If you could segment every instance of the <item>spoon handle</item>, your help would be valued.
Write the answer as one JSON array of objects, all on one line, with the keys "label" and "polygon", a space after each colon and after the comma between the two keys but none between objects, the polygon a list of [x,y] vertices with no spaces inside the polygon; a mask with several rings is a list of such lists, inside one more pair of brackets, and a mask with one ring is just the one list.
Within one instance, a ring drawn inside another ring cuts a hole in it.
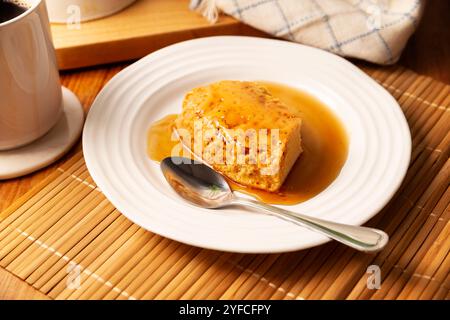
[{"label": "spoon handle", "polygon": [[232,200],[234,204],[236,204],[263,210],[265,212],[307,228],[313,231],[319,232],[330,238],[363,252],[376,252],[382,249],[387,243],[389,238],[387,234],[380,230],[372,228],[342,224],[315,218],[289,211],[281,208],[265,204],[255,200],[236,197]]}]

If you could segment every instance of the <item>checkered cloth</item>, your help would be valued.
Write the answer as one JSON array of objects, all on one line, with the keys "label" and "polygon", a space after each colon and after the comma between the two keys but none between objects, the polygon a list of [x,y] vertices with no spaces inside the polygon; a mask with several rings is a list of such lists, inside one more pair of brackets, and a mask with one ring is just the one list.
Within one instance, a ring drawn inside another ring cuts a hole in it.
[{"label": "checkered cloth", "polygon": [[191,9],[199,11],[212,22],[216,22],[219,12],[223,12],[249,25],[273,35],[282,38],[327,50],[339,55],[358,58],[380,64],[391,64],[397,61],[408,39],[414,31],[419,21],[424,5],[424,0],[191,0]]}]

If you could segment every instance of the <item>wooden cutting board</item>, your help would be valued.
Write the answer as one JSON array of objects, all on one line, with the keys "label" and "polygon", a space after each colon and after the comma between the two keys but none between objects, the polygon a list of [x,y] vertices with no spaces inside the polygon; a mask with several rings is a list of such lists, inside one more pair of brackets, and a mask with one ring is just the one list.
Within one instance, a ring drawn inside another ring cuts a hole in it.
[{"label": "wooden cutting board", "polygon": [[263,33],[245,25],[228,16],[221,16],[220,20],[214,25],[210,24],[199,14],[189,10],[189,0],[138,0],[135,4],[112,16],[102,19],[82,23],[78,26],[63,24],[52,24],[51,27],[60,69],[70,69],[108,63],[135,59],[140,58],[155,50],[171,44],[185,40],[201,37],[217,35],[242,35],[263,36]]}]

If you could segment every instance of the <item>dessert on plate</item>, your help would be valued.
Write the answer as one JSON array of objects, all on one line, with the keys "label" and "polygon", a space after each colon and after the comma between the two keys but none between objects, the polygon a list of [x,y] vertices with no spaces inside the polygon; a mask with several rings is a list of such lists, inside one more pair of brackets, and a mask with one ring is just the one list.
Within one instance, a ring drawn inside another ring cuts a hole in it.
[{"label": "dessert on plate", "polygon": [[302,151],[301,127],[302,119],[296,109],[291,108],[269,92],[266,87],[256,82],[227,80],[196,88],[189,92],[184,99],[182,112],[175,121],[175,127],[183,144],[216,170],[232,180],[242,185],[272,192],[279,190]]}]

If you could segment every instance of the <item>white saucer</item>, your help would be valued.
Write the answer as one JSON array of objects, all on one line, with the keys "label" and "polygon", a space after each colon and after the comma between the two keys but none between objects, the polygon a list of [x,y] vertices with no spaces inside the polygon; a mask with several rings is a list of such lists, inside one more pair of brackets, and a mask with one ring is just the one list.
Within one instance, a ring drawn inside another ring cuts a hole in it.
[{"label": "white saucer", "polygon": [[25,175],[38,170],[54,162],[62,156],[73,146],[80,136],[84,121],[84,113],[81,104],[76,96],[67,88],[63,87],[63,114],[57,124],[44,136],[30,144],[19,148],[6,151],[0,151],[0,180],[5,179],[9,179]]}]

